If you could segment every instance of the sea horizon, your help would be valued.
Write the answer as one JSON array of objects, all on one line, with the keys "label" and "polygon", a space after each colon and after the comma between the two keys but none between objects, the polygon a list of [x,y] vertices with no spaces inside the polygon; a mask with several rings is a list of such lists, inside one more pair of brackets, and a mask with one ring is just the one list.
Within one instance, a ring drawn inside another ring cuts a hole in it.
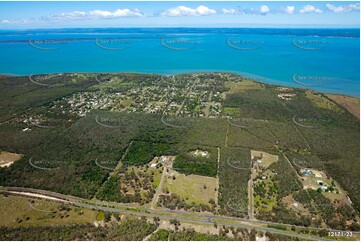
[{"label": "sea horizon", "polygon": [[220,27],[211,28],[197,27],[153,27],[145,28],[141,27],[117,28],[63,28],[20,30],[0,30],[0,50],[2,58],[0,62],[0,74],[21,75],[63,73],[145,73],[165,75],[180,74],[200,72],[225,72],[238,74],[248,77],[256,77],[256,81],[278,85],[306,88],[325,93],[341,94],[359,97],[359,84],[360,76],[359,69],[360,57],[354,53],[359,53],[360,33],[358,28],[284,28]]}]

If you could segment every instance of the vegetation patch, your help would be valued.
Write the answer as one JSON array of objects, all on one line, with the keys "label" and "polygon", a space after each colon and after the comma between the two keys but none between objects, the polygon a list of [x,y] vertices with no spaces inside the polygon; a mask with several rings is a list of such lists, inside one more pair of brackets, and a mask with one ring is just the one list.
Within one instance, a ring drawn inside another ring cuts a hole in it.
[{"label": "vegetation patch", "polygon": [[165,189],[181,198],[185,199],[187,204],[205,204],[212,207],[215,203],[215,199],[217,188],[217,178],[213,178],[204,176],[194,175],[187,175],[181,174],[174,172],[172,175],[172,171],[167,178],[164,185]]},{"label": "vegetation patch", "polygon": [[194,150],[185,151],[176,156],[176,158],[173,164],[173,168],[177,171],[186,175],[193,174],[205,176],[215,177],[217,174],[217,148],[204,148],[200,151],[197,149],[196,151]]},{"label": "vegetation patch", "polygon": [[167,144],[144,142],[134,141],[136,142],[133,142],[129,149],[127,154],[124,159],[124,164],[127,165],[144,165],[152,161],[155,156],[159,156],[165,154],[169,149],[169,145]]},{"label": "vegetation patch", "polygon": [[243,217],[247,216],[248,210],[248,180],[250,179],[251,171],[251,155],[249,149],[241,148],[232,148],[222,147],[221,152],[219,179],[220,184],[219,187],[219,204],[221,208],[221,213],[234,216]]},{"label": "vegetation patch", "polygon": [[7,241],[34,240],[32,241],[49,240],[59,240],[59,238],[67,241],[84,240],[96,240],[133,241],[138,241],[143,240],[146,236],[150,234],[158,227],[154,224],[149,223],[141,219],[129,219],[118,224],[113,224],[104,227],[100,226],[97,227],[90,223],[55,226],[37,226],[9,228],[5,227],[0,227],[0,240]]},{"label": "vegetation patch", "polygon": [[0,194],[0,214],[6,215],[0,220],[0,227],[4,226],[9,227],[17,227],[40,226],[46,224],[56,226],[54,225],[76,224],[92,222],[96,219],[96,212],[89,209],[72,206],[52,201],[33,199],[5,194]]},{"label": "vegetation patch", "polygon": [[135,166],[127,167],[122,167],[118,173],[108,179],[103,185],[96,196],[97,198],[102,200],[109,201],[128,203],[138,203],[142,204],[149,203],[152,199],[155,193],[155,190],[159,184],[160,177],[162,173],[162,166],[155,167],[151,167],[149,164],[144,166],[136,167]]}]

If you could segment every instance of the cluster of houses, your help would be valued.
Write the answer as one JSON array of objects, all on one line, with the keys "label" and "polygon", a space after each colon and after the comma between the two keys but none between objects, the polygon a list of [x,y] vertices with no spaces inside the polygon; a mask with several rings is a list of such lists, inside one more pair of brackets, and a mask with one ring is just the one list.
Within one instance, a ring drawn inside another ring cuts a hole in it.
[{"label": "cluster of houses", "polygon": [[192,153],[194,154],[192,155],[196,156],[207,157],[208,156],[208,152],[206,151],[198,150],[198,149]]},{"label": "cluster of houses", "polygon": [[280,93],[279,95],[278,93],[278,98],[279,98],[283,100],[290,100],[297,95],[293,93]]}]

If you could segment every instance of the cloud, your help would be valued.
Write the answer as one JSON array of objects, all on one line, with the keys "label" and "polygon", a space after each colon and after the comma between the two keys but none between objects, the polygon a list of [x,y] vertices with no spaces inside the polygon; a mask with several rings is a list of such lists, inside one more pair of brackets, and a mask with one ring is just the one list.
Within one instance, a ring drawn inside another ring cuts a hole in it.
[{"label": "cloud", "polygon": [[309,13],[317,13],[319,14],[323,12],[321,9],[317,8],[312,5],[308,5],[310,4],[306,5],[298,12],[302,14]]},{"label": "cloud", "polygon": [[268,11],[270,11],[268,6],[266,5],[262,5],[260,8],[260,13],[265,15],[266,14],[270,12]]},{"label": "cloud", "polygon": [[223,14],[236,14],[240,12],[236,9],[227,9],[223,8],[222,11]]},{"label": "cloud", "polygon": [[117,10],[113,12],[99,10],[95,10],[88,13],[90,14],[88,15],[102,18],[111,18],[130,17],[141,17],[142,15],[142,13],[137,9],[132,10],[128,9],[117,9]]},{"label": "cloud", "polygon": [[350,4],[346,6],[341,6],[343,5],[337,6],[335,6],[331,4],[326,4],[327,9],[335,13],[343,13],[350,12],[354,10],[359,11],[360,9],[360,4]]},{"label": "cloud", "polygon": [[161,16],[168,16],[172,17],[183,16],[200,16],[211,15],[216,14],[216,10],[212,9],[209,8],[203,5],[201,5],[194,9],[184,6],[178,6],[174,8],[169,9],[161,13]]},{"label": "cloud", "polygon": [[34,19],[20,19],[16,20],[0,20],[0,24],[26,24],[34,22]]},{"label": "cloud", "polygon": [[0,24],[11,24],[9,23],[18,24],[24,24],[40,22],[64,21],[78,20],[101,19],[113,19],[127,17],[140,17],[144,15],[137,9],[132,10],[128,9],[118,9],[112,12],[111,11],[95,10],[87,12],[77,11],[49,15],[37,18],[26,19],[16,20],[0,20]]},{"label": "cloud", "polygon": [[95,19],[109,19],[127,17],[141,17],[142,13],[137,9],[132,10],[128,9],[118,9],[114,11],[115,12],[100,10],[95,10],[87,12],[76,11],[72,12],[56,14],[46,16],[41,18],[43,20],[74,20]]},{"label": "cloud", "polygon": [[289,14],[294,14],[295,7],[293,6],[286,6],[284,9],[284,13]]}]

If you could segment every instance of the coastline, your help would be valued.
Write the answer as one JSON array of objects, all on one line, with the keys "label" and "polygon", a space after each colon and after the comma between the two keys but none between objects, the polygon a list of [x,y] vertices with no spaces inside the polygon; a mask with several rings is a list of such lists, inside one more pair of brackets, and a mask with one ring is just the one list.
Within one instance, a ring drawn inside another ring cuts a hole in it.
[{"label": "coastline", "polygon": [[71,72],[37,73],[32,73],[28,75],[17,74],[11,73],[0,73],[0,78],[7,77],[7,76],[12,77],[22,77],[34,75],[45,75],[68,74],[122,74],[145,75],[163,75],[167,76],[172,75],[182,75],[202,73],[219,73],[232,74],[240,76],[244,78],[251,79],[256,82],[262,83],[263,84],[279,86],[288,87],[299,89],[306,89],[310,90],[327,95],[337,95],[356,99],[360,101],[360,91],[357,96],[351,95],[346,93],[340,92],[334,91],[336,92],[325,91],[313,89],[312,86],[303,86],[294,81],[292,82],[288,82],[280,81],[261,76],[254,74],[242,72],[230,71],[224,70],[217,71],[219,70],[207,70],[193,71],[189,71],[173,72],[164,73],[148,72]]}]

